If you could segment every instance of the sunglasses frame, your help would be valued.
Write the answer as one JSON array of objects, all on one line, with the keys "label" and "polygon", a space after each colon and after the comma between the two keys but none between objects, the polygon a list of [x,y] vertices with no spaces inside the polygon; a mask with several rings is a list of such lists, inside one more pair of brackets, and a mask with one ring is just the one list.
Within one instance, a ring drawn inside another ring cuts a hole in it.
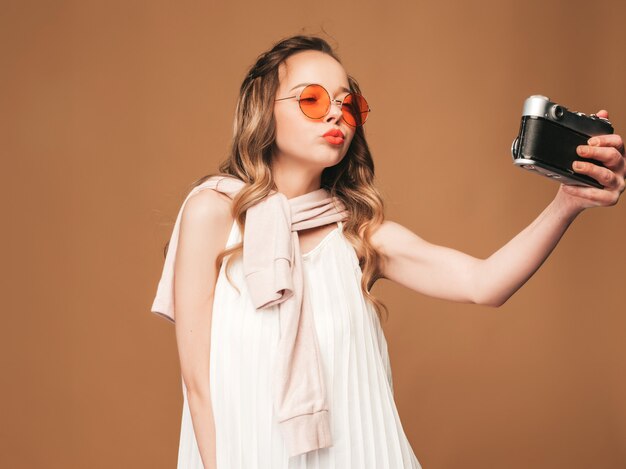
[{"label": "sunglasses frame", "polygon": [[[360,95],[367,104],[368,108],[366,112],[368,116],[372,110],[367,101],[361,94],[357,93],[349,93],[341,100],[331,98],[330,94],[326,88],[319,84],[312,83],[303,87],[301,91],[297,95],[291,96],[275,99],[275,101],[279,101],[289,99],[296,98],[298,102],[299,107],[302,113],[307,117],[313,119],[321,119],[327,115],[330,111],[331,107],[333,103],[338,103],[342,111],[342,117],[343,115],[343,104],[346,99],[350,96],[356,97]],[[304,90],[312,86],[317,86],[324,90],[327,95],[329,99],[329,104],[328,108],[325,113],[321,116],[316,118],[308,116],[304,111],[300,103],[302,94]],[[356,127],[346,121],[345,116],[344,118],[345,123],[352,127]],[[359,124],[361,126],[366,122],[367,118],[366,116],[366,120]]]}]

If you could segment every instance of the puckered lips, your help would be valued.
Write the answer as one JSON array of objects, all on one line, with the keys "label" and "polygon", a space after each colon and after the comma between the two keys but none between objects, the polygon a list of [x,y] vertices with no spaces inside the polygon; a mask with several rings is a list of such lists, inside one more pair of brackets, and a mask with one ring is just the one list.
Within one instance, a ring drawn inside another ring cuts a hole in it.
[{"label": "puckered lips", "polygon": [[323,136],[324,139],[330,143],[335,144],[333,145],[338,145],[342,144],[345,138],[344,134],[338,129],[334,128],[326,132]]}]

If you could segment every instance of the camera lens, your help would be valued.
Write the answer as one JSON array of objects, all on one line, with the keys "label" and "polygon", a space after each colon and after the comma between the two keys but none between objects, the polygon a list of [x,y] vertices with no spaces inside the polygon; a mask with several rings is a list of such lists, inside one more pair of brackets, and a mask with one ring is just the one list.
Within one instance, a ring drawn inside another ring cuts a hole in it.
[{"label": "camera lens", "polygon": [[512,143],[511,148],[511,154],[514,160],[515,159],[518,157],[519,145],[519,137],[516,137]]},{"label": "camera lens", "polygon": [[564,111],[562,107],[558,105],[553,105],[550,111],[552,119],[559,120],[564,116]]}]

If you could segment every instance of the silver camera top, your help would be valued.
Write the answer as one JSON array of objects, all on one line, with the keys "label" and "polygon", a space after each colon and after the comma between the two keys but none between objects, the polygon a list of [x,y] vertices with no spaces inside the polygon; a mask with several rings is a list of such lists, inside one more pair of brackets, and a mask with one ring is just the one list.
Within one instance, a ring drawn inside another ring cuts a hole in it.
[{"label": "silver camera top", "polygon": [[608,119],[600,117],[594,114],[588,116],[581,112],[575,112],[569,111],[566,107],[550,101],[548,97],[541,95],[533,95],[525,100],[522,113],[523,116],[530,116],[543,118],[557,123],[580,133],[590,136],[599,135],[614,132],[611,123]]}]

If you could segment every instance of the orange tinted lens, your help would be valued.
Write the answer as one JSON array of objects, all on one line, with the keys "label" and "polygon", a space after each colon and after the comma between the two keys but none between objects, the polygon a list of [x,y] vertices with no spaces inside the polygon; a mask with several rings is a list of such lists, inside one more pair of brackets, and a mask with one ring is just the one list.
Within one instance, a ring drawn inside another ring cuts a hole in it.
[{"label": "orange tinted lens", "polygon": [[299,104],[301,109],[305,115],[311,118],[317,119],[325,116],[328,111],[330,103],[330,97],[324,88],[318,85],[308,85],[303,90],[300,96]]},{"label": "orange tinted lens", "polygon": [[352,93],[352,94],[347,95],[343,102],[342,109],[344,118],[347,123],[352,126],[358,126],[363,124],[367,119],[369,112],[369,107],[367,102],[363,96],[359,94]]}]

